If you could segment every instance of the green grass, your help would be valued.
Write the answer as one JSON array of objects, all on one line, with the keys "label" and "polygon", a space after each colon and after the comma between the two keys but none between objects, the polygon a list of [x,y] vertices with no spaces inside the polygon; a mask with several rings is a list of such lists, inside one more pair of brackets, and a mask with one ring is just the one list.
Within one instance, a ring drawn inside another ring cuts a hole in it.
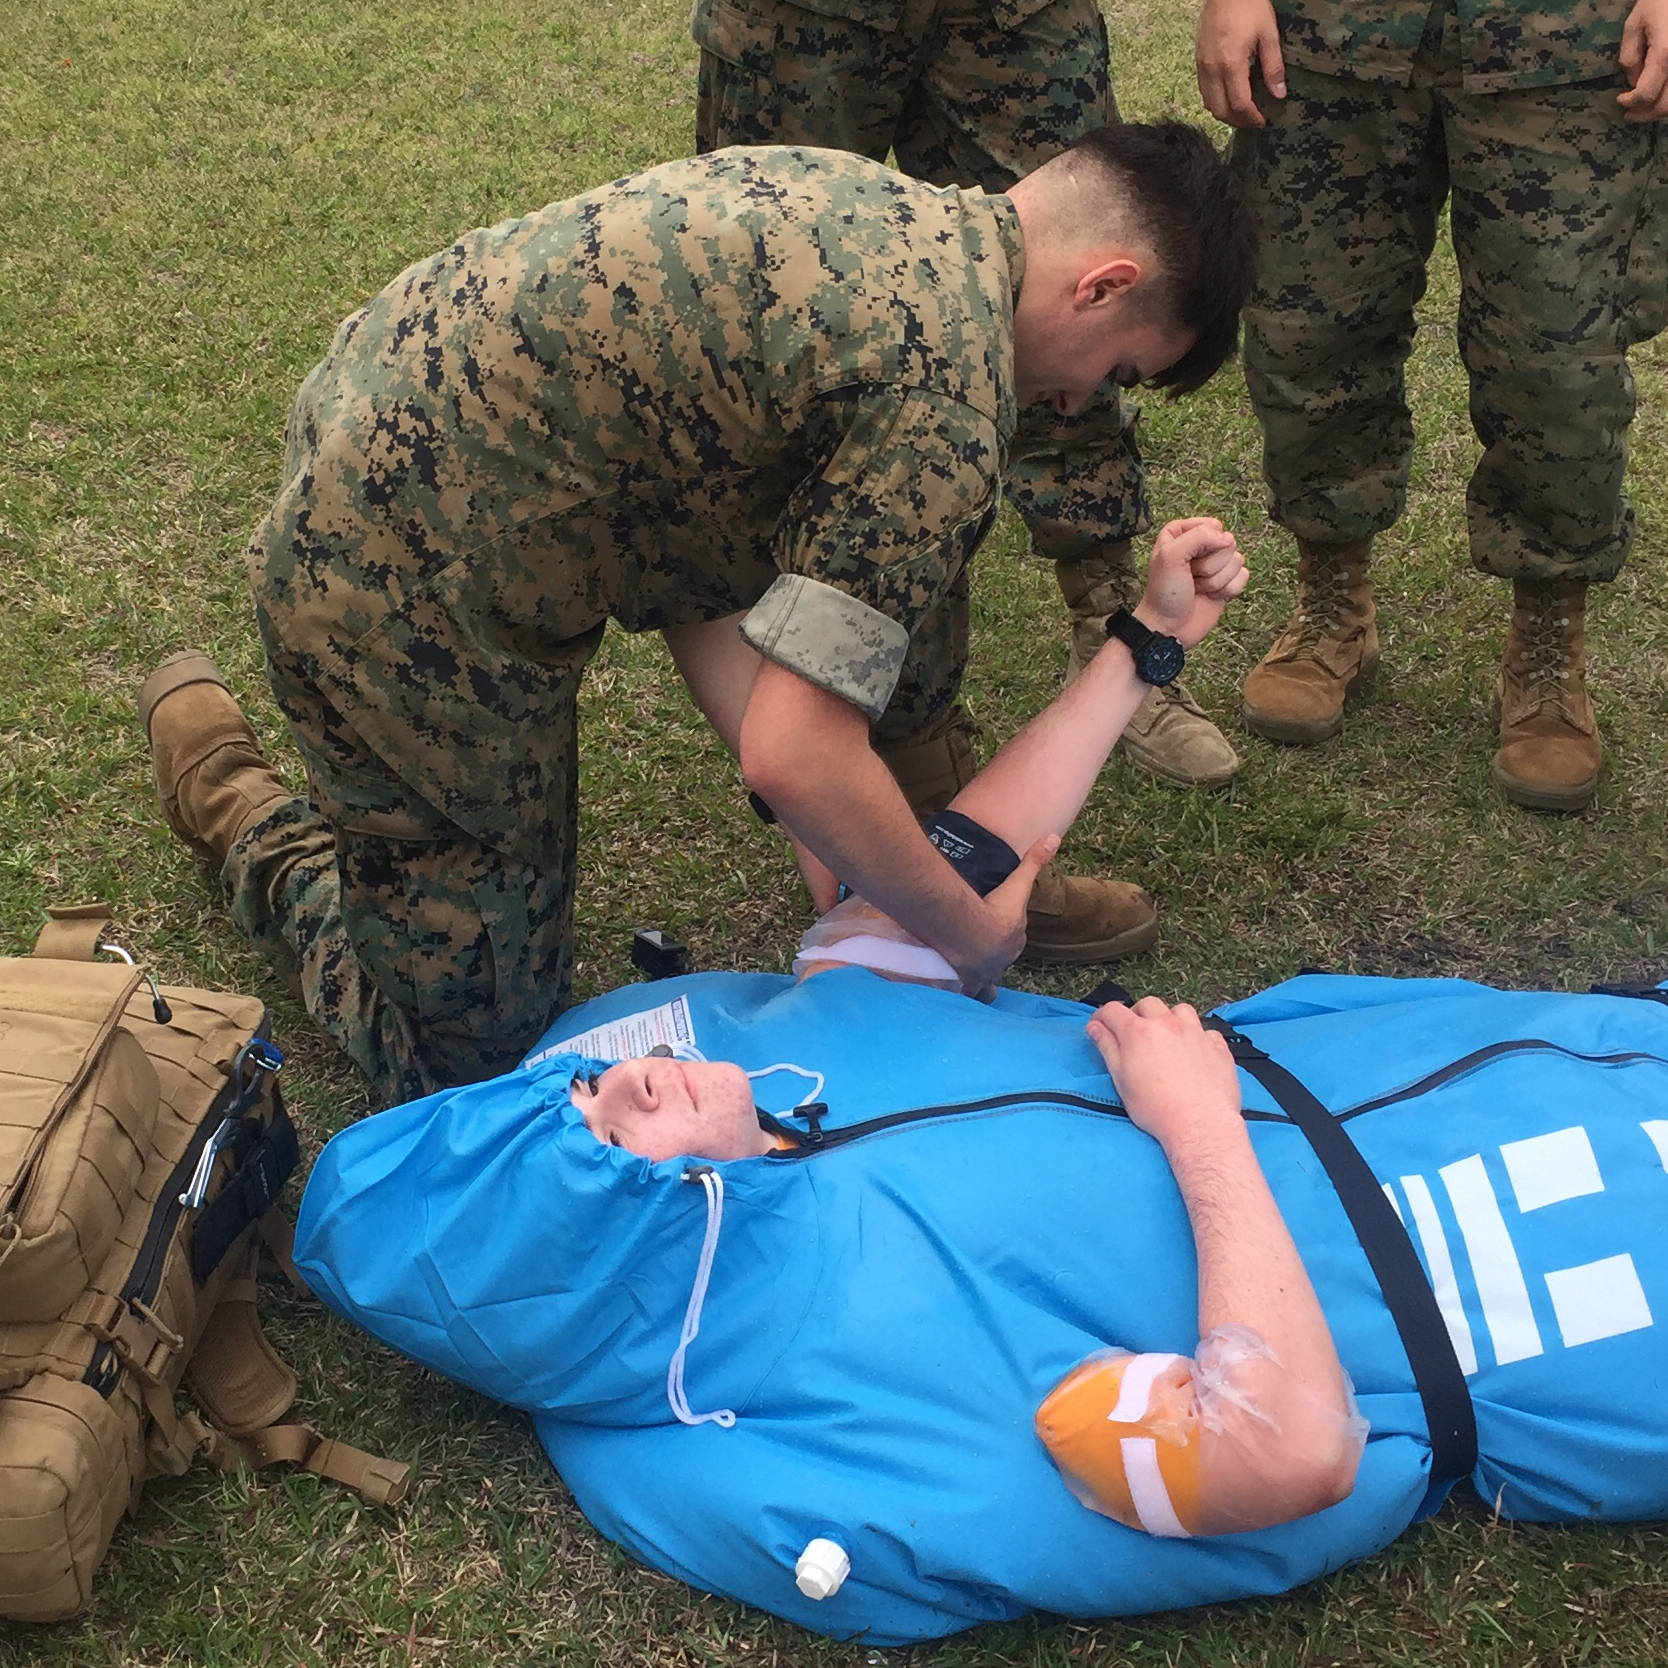
[{"label": "green grass", "polygon": [[[343,313],[451,236],[691,148],[694,74],[684,0],[374,5],[358,0],[130,0],[120,10],[49,1],[8,7],[0,63],[0,446],[0,949],[25,950],[47,902],[109,897],[126,940],[167,977],[260,991],[292,1052],[290,1098],[312,1144],[366,1107],[365,1093],[226,923],[212,883],[161,826],[131,702],[145,670],[170,649],[198,643],[217,655],[286,769],[295,765],[261,681],[240,550],[277,483],[282,425],[293,391]],[[404,1364],[318,1309],[274,1294],[274,1332],[302,1374],[305,1412],[334,1434],[417,1461],[421,1481],[403,1514],[375,1512],[310,1477],[198,1475],[155,1486],[117,1542],[87,1616],[51,1629],[0,1628],[2,1665],[687,1664],[1137,1665],[1654,1663],[1668,1658],[1668,1540],[1659,1530],[1568,1530],[1506,1525],[1464,1501],[1375,1559],[1284,1599],[1119,1623],[1022,1622],[900,1654],[833,1645],[640,1569],[588,1530],[521,1420]],[[1062,860],[1143,881],[1166,912],[1161,948],[1119,973],[1132,987],[1213,1003],[1310,965],[1560,986],[1668,973],[1668,578],[1657,555],[1668,520],[1668,359],[1654,346],[1634,356],[1642,396],[1631,485],[1644,530],[1633,565],[1594,602],[1595,684],[1612,762],[1592,812],[1560,820],[1513,811],[1489,787],[1491,675],[1505,627],[1504,587],[1468,568],[1460,504],[1474,451],[1454,349],[1452,260],[1439,258],[1411,371],[1420,448],[1409,512],[1378,563],[1386,647],[1381,690],[1328,748],[1278,751],[1237,732],[1247,769],[1229,791],[1186,795],[1114,764]],[[702,967],[784,967],[806,919],[786,849],[745,810],[733,771],[695,719],[658,642],[609,634],[588,686],[577,979],[582,996],[627,980],[629,929],[660,924],[687,940]],[[1145,442],[1158,514],[1217,513],[1239,530],[1257,585],[1196,661],[1195,692],[1222,715],[1285,612],[1293,557],[1263,518],[1256,436],[1235,374],[1191,401],[1148,400]],[[1052,694],[1066,657],[1058,594],[1010,519],[981,559],[970,703],[992,746]],[[1119,0],[1109,8],[1124,113],[1195,115],[1186,8]],[[1024,979],[1080,995],[1082,974]]]}]

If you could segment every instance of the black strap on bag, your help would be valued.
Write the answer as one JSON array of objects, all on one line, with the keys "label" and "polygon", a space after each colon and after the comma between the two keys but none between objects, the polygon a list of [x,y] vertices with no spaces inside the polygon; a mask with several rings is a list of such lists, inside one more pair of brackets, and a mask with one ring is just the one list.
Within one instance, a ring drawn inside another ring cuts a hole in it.
[{"label": "black strap on bag", "polygon": [[267,1214],[278,1199],[285,1181],[299,1163],[299,1145],[295,1130],[274,1085],[272,1120],[245,1149],[236,1152],[236,1168],[217,1193],[203,1205],[193,1226],[191,1246],[192,1273],[199,1287],[206,1281],[244,1230]]},{"label": "black strap on bag", "polygon": [[1624,997],[1653,1001],[1668,1007],[1668,989],[1660,985],[1638,984],[1593,984],[1590,988],[1590,994]]},{"label": "black strap on bag", "polygon": [[1371,1266],[1410,1363],[1425,1415],[1432,1452],[1431,1483],[1434,1488],[1469,1476],[1478,1460],[1476,1424],[1470,1394],[1433,1292],[1408,1233],[1377,1180],[1344,1128],[1302,1082],[1227,1022],[1213,1016],[1203,1022],[1224,1036],[1236,1063],[1260,1082],[1309,1142],[1326,1171]]}]

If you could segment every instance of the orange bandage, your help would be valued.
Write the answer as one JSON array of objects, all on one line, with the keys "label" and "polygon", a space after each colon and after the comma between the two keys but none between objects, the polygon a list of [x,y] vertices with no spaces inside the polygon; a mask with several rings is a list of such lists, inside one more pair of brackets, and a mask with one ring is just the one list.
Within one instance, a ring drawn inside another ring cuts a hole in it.
[{"label": "orange bandage", "polygon": [[1198,1531],[1202,1477],[1201,1428],[1191,1360],[1179,1355],[1109,1351],[1087,1358],[1061,1381],[1038,1409],[1035,1428],[1074,1494],[1085,1505],[1130,1527],[1160,1536],[1187,1537]]}]

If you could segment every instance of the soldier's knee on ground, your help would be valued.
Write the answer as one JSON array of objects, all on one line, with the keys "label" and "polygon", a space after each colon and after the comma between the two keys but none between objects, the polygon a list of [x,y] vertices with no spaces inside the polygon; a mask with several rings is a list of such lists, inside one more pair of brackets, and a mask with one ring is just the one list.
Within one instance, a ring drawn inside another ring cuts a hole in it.
[{"label": "soldier's knee on ground", "polygon": [[[295,827],[273,826],[232,857],[241,882],[232,898],[234,919],[281,970],[294,966],[310,1016],[370,1079],[376,1104],[387,1105],[512,1068],[569,1000],[572,942],[570,887],[564,875],[516,863],[460,833],[455,840],[397,839],[329,827],[296,801]],[[275,864],[284,871],[281,887],[267,871]]]}]

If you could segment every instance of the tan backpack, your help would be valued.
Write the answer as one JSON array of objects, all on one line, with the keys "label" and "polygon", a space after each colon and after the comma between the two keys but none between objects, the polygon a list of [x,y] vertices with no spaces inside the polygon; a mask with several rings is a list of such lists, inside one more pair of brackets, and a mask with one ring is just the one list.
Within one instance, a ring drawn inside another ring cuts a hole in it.
[{"label": "tan backpack", "polygon": [[[148,1478],[183,1472],[199,1455],[223,1468],[288,1460],[345,1483],[375,1503],[398,1504],[407,1489],[407,1469],[322,1438],[306,1425],[277,1425],[295,1397],[296,1377],[267,1343],[256,1312],[255,1272],[264,1246],[290,1274],[288,1225],[274,1204],[299,1150],[276,1084],[279,1056],[259,1000],[155,984],[133,964],[94,960],[108,927],[106,905],[54,910],[30,957],[0,959],[0,1617],[38,1622],[80,1610],[123,1511],[133,1509]],[[175,1406],[183,1380],[195,1408]]]}]

